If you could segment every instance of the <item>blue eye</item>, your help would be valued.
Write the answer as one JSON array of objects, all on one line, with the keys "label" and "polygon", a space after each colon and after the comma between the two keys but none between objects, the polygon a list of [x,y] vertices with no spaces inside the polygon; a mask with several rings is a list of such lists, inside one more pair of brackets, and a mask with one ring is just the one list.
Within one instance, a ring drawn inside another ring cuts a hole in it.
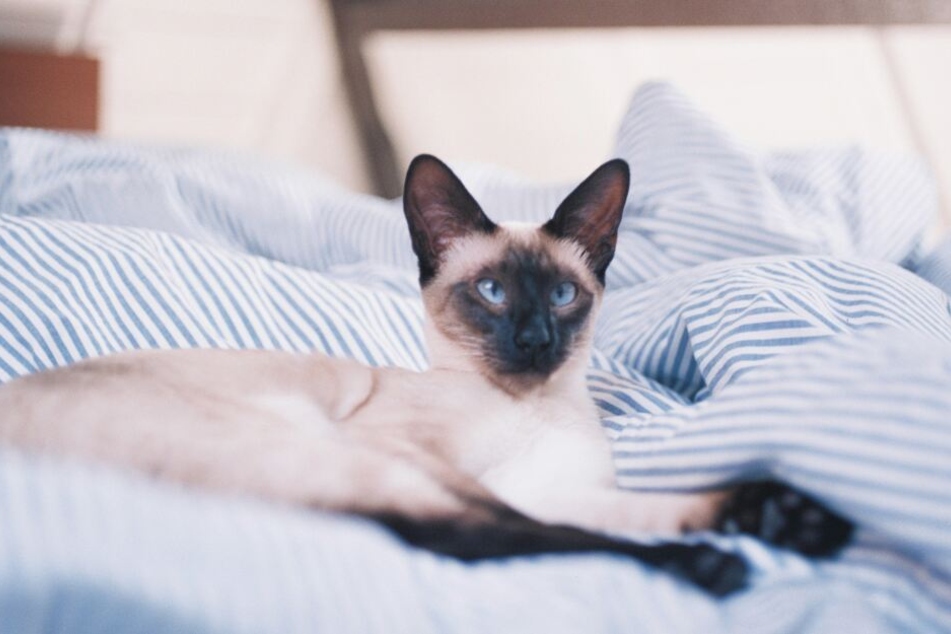
[{"label": "blue eye", "polygon": [[498,281],[488,278],[477,281],[476,287],[481,296],[487,301],[492,304],[501,304],[505,299],[505,292],[502,286]]},{"label": "blue eye", "polygon": [[577,294],[577,288],[575,284],[571,282],[562,282],[551,292],[550,299],[553,306],[560,307],[565,306],[573,302]]}]

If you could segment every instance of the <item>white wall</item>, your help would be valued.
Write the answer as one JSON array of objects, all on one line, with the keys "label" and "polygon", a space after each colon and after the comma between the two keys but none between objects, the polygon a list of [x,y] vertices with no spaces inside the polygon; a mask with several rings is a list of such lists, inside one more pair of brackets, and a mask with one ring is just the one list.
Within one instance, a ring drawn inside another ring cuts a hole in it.
[{"label": "white wall", "polygon": [[892,28],[883,33],[874,29],[797,27],[745,29],[623,29],[603,31],[436,33],[386,33],[375,36],[369,47],[372,69],[401,162],[422,151],[501,164],[537,178],[575,178],[586,173],[610,153],[616,128],[635,86],[648,79],[663,78],[674,82],[743,141],[763,148],[787,148],[847,143],[924,154],[944,183],[944,199],[951,202],[951,72],[951,28]]},{"label": "white wall", "polygon": [[[386,119],[390,124],[401,161],[422,150],[458,159],[491,161],[540,179],[575,179],[608,154],[616,125],[636,84],[647,78],[670,78],[745,140],[769,148],[848,142],[922,152],[943,181],[946,210],[951,193],[951,27],[902,27],[880,32],[859,28],[687,29],[445,34],[382,34],[367,48]],[[103,59],[103,129],[109,137],[236,148],[313,166],[355,189],[367,186],[337,67],[327,9],[320,0],[0,0],[1,41],[84,48]]]},{"label": "white wall", "polygon": [[102,59],[103,85],[101,125],[105,136],[176,144],[207,145],[256,152],[319,168],[353,189],[367,186],[339,76],[326,7],[318,0],[0,0],[0,41],[43,45],[51,42],[64,51],[74,44]]}]

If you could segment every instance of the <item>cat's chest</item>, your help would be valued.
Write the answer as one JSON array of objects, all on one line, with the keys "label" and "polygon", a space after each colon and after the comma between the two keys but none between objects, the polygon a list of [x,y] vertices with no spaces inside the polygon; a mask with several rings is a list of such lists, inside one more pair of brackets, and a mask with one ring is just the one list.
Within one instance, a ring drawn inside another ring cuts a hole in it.
[{"label": "cat's chest", "polygon": [[523,507],[522,502],[537,499],[541,492],[567,488],[613,485],[614,473],[608,443],[591,409],[583,405],[562,401],[542,402],[508,402],[473,418],[464,430],[459,430],[456,464],[503,499],[517,507]]},{"label": "cat's chest", "polygon": [[590,426],[598,424],[584,408],[565,401],[538,400],[518,401],[498,397],[490,406],[485,399],[482,407],[470,409],[463,424],[453,432],[458,464],[477,477],[504,463],[526,459],[538,460],[543,456],[551,456],[552,461],[560,461],[571,458],[570,444],[586,442],[591,435]]},{"label": "cat's chest", "polygon": [[501,496],[518,495],[540,488],[586,484],[612,484],[614,475],[608,443],[600,427],[594,406],[587,400],[585,392],[574,398],[559,393],[528,398],[515,399],[479,381],[448,373],[419,374],[387,371],[378,376],[374,398],[350,424],[372,427],[379,434],[397,434],[441,457],[481,482]]},{"label": "cat's chest", "polygon": [[609,442],[601,428],[593,406],[564,399],[540,403],[500,403],[494,408],[482,408],[466,422],[464,429],[457,429],[454,435],[456,457],[453,462],[510,506],[533,517],[546,518],[563,518],[565,511],[563,501],[567,499],[586,499],[590,492],[611,489],[617,486]]}]

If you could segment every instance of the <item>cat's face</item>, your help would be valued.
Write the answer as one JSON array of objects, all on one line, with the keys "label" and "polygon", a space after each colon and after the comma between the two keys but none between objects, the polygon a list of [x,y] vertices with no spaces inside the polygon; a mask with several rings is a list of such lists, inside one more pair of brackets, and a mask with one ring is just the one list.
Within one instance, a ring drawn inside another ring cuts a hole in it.
[{"label": "cat's face", "polygon": [[587,361],[594,318],[602,296],[606,269],[612,258],[629,180],[627,165],[621,160],[605,163],[568,196],[545,225],[495,224],[489,219],[455,175],[439,160],[426,155],[415,158],[408,172],[403,203],[419,265],[421,287],[431,329],[430,344],[434,366],[475,369],[508,390],[518,392],[544,382],[572,359]]}]

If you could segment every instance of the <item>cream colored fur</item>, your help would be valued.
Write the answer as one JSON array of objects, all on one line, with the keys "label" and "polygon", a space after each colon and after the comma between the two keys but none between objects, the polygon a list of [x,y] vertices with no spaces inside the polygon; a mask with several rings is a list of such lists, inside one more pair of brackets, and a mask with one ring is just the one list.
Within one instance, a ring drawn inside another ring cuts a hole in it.
[{"label": "cream colored fur", "polygon": [[[578,245],[521,225],[500,227],[495,234],[460,238],[444,259],[438,276],[423,291],[432,368],[421,373],[395,368],[370,368],[351,361],[283,352],[202,350],[127,352],[21,378],[0,387],[0,442],[17,448],[113,465],[189,486],[255,496],[284,503],[363,513],[397,512],[426,517],[453,516],[463,511],[466,498],[496,496],[536,519],[601,530],[673,532],[710,526],[722,495],[681,496],[636,494],[616,489],[610,450],[584,379],[601,290]],[[480,359],[478,339],[463,330],[446,308],[452,283],[469,278],[509,247],[541,245],[594,296],[593,308],[569,358],[550,376],[530,382],[494,375]]]},{"label": "cream colored fur", "polygon": [[711,522],[720,496],[681,496],[633,494],[616,489],[609,447],[583,380],[587,348],[581,349],[544,385],[516,398],[470,368],[453,369],[436,360],[434,369],[421,373],[393,368],[371,368],[346,360],[278,352],[202,350],[128,352],[18,379],[0,387],[0,442],[19,448],[109,464],[200,488],[251,495],[291,504],[357,512],[400,511],[416,515],[451,516],[461,511],[458,490],[479,491],[479,484],[513,506],[538,519],[610,531],[675,531],[706,526]]}]

